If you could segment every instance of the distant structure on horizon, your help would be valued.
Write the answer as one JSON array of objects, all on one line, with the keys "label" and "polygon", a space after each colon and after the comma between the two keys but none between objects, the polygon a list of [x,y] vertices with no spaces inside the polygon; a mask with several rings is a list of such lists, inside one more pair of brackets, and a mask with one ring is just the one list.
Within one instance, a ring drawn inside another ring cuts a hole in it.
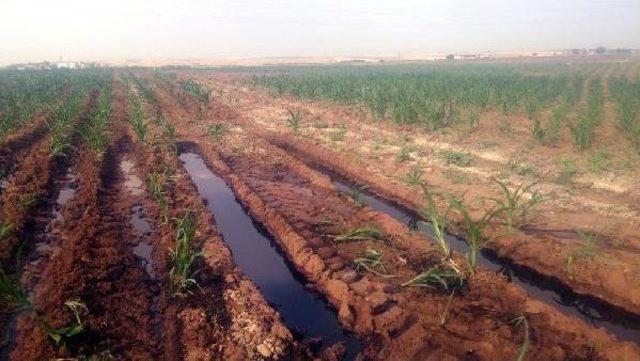
[{"label": "distant structure on horizon", "polygon": [[68,69],[73,70],[91,68],[104,67],[104,64],[97,63],[93,62],[85,62],[63,61],[52,62],[46,61],[41,62],[13,64],[5,67],[6,69],[21,70],[45,70]]}]

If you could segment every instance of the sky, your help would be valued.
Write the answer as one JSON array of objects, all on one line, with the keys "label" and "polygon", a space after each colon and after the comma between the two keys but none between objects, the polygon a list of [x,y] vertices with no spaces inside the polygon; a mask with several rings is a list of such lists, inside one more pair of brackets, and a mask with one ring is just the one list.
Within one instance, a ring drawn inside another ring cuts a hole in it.
[{"label": "sky", "polygon": [[189,0],[0,0],[0,60],[2,64],[43,60],[118,61],[129,59],[195,59],[285,57],[387,56],[409,56],[452,53],[526,51],[604,46],[640,48],[640,0],[436,0],[282,0],[266,1],[244,0],[221,1]]}]

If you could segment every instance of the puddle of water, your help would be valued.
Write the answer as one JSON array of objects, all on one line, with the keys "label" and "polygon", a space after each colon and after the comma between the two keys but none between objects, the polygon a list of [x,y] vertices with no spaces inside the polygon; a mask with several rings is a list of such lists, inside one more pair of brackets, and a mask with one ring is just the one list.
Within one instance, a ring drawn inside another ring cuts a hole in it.
[{"label": "puddle of water", "polygon": [[138,244],[133,247],[133,254],[139,257],[146,272],[152,280],[155,278],[155,268],[152,256],[153,246],[146,239],[148,235],[152,233],[152,227],[146,216],[144,215],[144,211],[141,205],[134,205],[131,211],[130,223],[138,235],[140,240]]},{"label": "puddle of water", "polygon": [[133,172],[134,165],[133,161],[127,159],[123,159],[120,164],[121,170],[125,176],[125,180],[124,184],[127,190],[133,195],[141,195],[143,192],[143,184],[139,177]]},{"label": "puddle of water", "polygon": [[61,182],[61,187],[57,197],[56,202],[53,209],[52,215],[56,222],[64,223],[64,218],[61,212],[63,207],[75,196],[77,185],[76,181],[76,177],[69,168],[66,175]]},{"label": "puddle of water", "polygon": [[226,242],[231,249],[235,262],[243,271],[260,289],[265,298],[278,309],[285,322],[290,328],[303,332],[304,336],[310,338],[321,337],[327,346],[341,341],[347,349],[345,359],[353,360],[361,348],[360,342],[354,335],[343,330],[339,324],[334,310],[318,296],[305,288],[304,283],[286,261],[272,238],[257,225],[237,201],[232,190],[224,181],[209,170],[200,156],[194,153],[185,153],[179,156],[189,175],[196,185],[201,196],[207,200],[207,206],[215,216],[216,224]]},{"label": "puddle of water", "polygon": [[[137,204],[132,207],[129,222],[138,235],[139,241],[137,245],[133,247],[133,253],[140,259],[145,271],[151,279],[155,279],[155,268],[152,256],[153,246],[146,239],[148,235],[152,233],[152,227],[141,205]],[[140,196],[143,192],[143,184],[140,178],[134,173],[134,162],[128,159],[123,159],[120,164],[121,170],[125,177],[124,185],[127,192],[134,196]]]},{"label": "puddle of water", "polygon": [[[530,296],[554,306],[561,312],[581,319],[595,326],[601,327],[623,340],[630,341],[640,345],[640,316],[629,313],[623,310],[612,309],[612,307],[590,297],[575,294],[572,290],[550,279],[513,264],[509,260],[498,257],[493,251],[485,250],[478,256],[478,264],[482,267],[491,271],[502,272],[514,283],[526,290]],[[428,235],[428,239],[433,240],[433,233],[428,223],[424,222],[416,222],[422,218],[413,211],[397,205],[394,203],[365,192],[360,194],[359,200],[379,212],[385,213],[415,229]],[[358,186],[331,172],[323,171],[323,173],[329,176],[337,189],[350,195]],[[452,249],[462,254],[469,253],[469,245],[460,237],[446,236]]]}]

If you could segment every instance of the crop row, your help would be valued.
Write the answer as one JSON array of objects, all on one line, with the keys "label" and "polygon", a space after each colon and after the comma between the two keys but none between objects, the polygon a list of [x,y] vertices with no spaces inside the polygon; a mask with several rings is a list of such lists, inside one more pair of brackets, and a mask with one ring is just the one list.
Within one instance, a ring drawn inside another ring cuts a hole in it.
[{"label": "crop row", "polygon": [[624,133],[634,146],[640,153],[640,81],[633,82],[624,78],[613,78],[610,82],[610,90],[613,98],[618,106],[618,118],[619,124]]}]

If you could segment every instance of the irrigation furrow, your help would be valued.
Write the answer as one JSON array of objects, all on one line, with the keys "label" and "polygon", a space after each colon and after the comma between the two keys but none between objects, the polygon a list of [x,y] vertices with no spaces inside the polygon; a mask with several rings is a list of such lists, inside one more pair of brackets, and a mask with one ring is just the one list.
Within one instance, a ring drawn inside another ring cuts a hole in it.
[{"label": "irrigation furrow", "polygon": [[[620,308],[636,314],[640,314],[640,290],[630,277],[640,270],[633,259],[637,256],[631,252],[616,252],[620,264],[612,264],[602,259],[593,260],[589,267],[581,267],[579,271],[568,275],[566,268],[566,256],[572,248],[549,235],[542,238],[538,235],[503,236],[487,246],[514,264],[527,268],[532,272],[540,274],[548,278],[558,280],[565,288],[600,300],[605,304],[610,303],[613,309]],[[292,139],[286,136],[264,133],[269,141],[286,150],[299,156],[310,164],[316,164],[360,185],[366,185],[380,197],[412,210],[412,213],[417,214],[423,205],[421,197],[416,197],[413,190],[389,182],[374,174],[357,171],[358,166],[352,161],[299,139]],[[544,265],[542,260],[531,255],[540,254],[538,249],[556,249],[552,253],[542,252],[545,256]],[[605,283],[599,282],[602,278],[610,281]]]}]

